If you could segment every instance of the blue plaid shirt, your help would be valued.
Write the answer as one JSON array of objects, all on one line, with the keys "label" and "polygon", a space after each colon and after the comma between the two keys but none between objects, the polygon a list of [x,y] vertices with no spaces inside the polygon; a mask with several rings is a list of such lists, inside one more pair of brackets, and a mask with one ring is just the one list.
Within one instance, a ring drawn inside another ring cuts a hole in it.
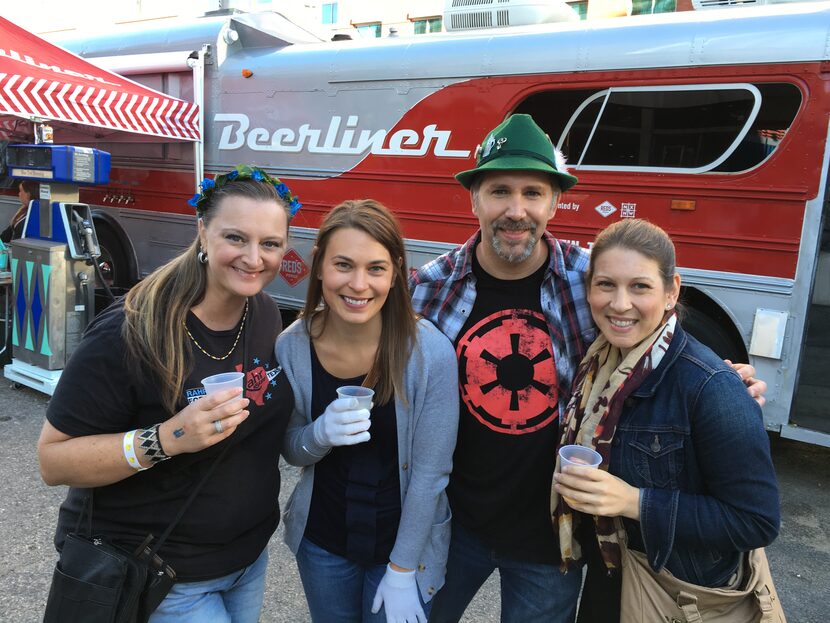
[{"label": "blue plaid shirt", "polygon": [[[571,385],[578,366],[588,347],[596,337],[596,331],[587,302],[584,274],[588,267],[589,254],[583,249],[560,241],[545,230],[542,240],[548,244],[550,252],[541,292],[541,304],[548,327],[557,370],[560,418],[564,415],[564,410],[571,393]],[[410,274],[409,283],[414,310],[432,322],[455,343],[458,335],[472,311],[476,296],[476,279],[472,269],[472,254],[481,237],[479,230],[466,243],[426,264]]]}]

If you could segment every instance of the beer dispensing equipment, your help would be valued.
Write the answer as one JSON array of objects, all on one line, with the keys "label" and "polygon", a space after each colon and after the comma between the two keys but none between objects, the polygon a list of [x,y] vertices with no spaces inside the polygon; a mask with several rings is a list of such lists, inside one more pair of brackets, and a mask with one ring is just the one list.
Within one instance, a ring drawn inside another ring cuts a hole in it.
[{"label": "beer dispensing equipment", "polygon": [[89,205],[78,202],[80,185],[108,184],[111,154],[92,148],[47,144],[8,145],[7,166],[11,177],[40,182],[40,196],[30,202],[22,238],[11,243],[12,303],[12,362],[4,367],[5,377],[48,394],[52,394],[66,362],[79,342],[84,330],[93,317],[95,308],[95,270],[100,251]]}]

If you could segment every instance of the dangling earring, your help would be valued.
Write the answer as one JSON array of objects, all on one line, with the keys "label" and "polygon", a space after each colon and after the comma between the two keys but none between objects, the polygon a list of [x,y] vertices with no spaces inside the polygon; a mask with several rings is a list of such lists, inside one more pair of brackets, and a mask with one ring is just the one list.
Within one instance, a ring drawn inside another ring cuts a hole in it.
[{"label": "dangling earring", "polygon": [[208,258],[207,254],[204,250],[200,249],[199,253],[198,251],[197,257],[198,261],[202,264],[207,264],[208,262]]}]

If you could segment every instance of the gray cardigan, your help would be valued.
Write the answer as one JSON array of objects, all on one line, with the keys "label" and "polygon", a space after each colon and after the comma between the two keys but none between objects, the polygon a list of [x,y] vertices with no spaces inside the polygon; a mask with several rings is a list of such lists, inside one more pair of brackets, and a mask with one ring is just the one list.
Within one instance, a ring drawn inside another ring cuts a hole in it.
[{"label": "gray cardigan", "polygon": [[[417,342],[406,366],[404,377],[406,403],[396,396],[395,400],[401,503],[401,516],[396,540],[390,558],[396,565],[417,570],[417,581],[423,600],[428,602],[444,582],[450,535],[450,511],[445,491],[451,469],[458,425],[459,399],[456,355],[450,341],[427,320],[419,320]],[[303,537],[311,503],[315,465],[330,449],[319,445],[314,440],[310,408],[312,393],[310,344],[303,320],[297,320],[278,337],[276,344],[277,357],[294,391],[295,407],[290,419],[282,453],[288,463],[303,467],[300,479],[288,502],[284,513],[285,541],[295,555]]]}]

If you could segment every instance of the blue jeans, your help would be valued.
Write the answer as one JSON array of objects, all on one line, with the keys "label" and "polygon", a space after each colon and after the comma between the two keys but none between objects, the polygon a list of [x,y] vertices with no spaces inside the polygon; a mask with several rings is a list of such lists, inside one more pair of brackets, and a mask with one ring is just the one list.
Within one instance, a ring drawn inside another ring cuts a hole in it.
[{"label": "blue jeans", "polygon": [[[386,572],[386,565],[362,565],[331,553],[304,538],[300,544],[296,557],[299,573],[304,589],[312,621],[318,623],[387,623],[383,606],[377,614],[371,614],[372,604],[380,582]],[[429,616],[429,604],[424,603],[419,590],[419,599],[426,615]]]},{"label": "blue jeans", "polygon": [[263,601],[268,554],[266,549],[253,564],[243,569],[219,578],[205,581],[176,583],[157,609],[150,617],[149,623],[258,623]]},{"label": "blue jeans", "polygon": [[501,623],[570,623],[574,621],[582,575],[580,571],[573,571],[563,574],[556,565],[516,561],[497,554],[454,520],[445,583],[435,596],[429,622],[434,623],[447,623],[459,621],[467,607],[483,584],[495,570],[499,569],[501,586]]}]

